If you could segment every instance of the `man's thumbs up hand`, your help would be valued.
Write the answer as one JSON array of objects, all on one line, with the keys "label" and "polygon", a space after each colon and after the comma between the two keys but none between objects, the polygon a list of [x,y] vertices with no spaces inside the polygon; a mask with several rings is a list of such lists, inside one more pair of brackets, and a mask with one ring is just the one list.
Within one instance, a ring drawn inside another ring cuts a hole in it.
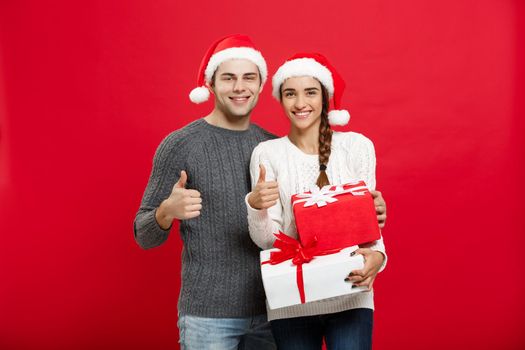
[{"label": "man's thumbs up hand", "polygon": [[167,199],[163,201],[157,210],[155,216],[160,226],[165,229],[169,228],[174,219],[183,220],[194,218],[200,215],[200,211],[202,208],[202,201],[200,193],[196,190],[185,188],[188,176],[186,172],[182,170],[178,181],[174,185],[171,194]]},{"label": "man's thumbs up hand", "polygon": [[279,192],[278,183],[275,181],[266,182],[266,170],[264,165],[260,164],[259,167],[260,171],[256,186],[255,187],[248,197],[248,203],[252,208],[260,210],[261,209],[266,209],[276,204],[276,203],[279,198]]},{"label": "man's thumbs up hand", "polygon": [[181,172],[181,175],[177,183],[175,184],[173,189],[178,188],[185,188],[185,187],[187,180],[187,175],[185,171],[183,169]]}]

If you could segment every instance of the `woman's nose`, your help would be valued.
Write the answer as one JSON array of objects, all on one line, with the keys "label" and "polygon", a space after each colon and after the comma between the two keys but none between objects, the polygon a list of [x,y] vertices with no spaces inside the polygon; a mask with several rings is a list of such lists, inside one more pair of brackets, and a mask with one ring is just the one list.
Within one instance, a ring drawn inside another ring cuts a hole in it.
[{"label": "woman's nose", "polygon": [[295,101],[294,107],[299,110],[304,108],[306,106],[304,98],[300,95],[298,95]]}]

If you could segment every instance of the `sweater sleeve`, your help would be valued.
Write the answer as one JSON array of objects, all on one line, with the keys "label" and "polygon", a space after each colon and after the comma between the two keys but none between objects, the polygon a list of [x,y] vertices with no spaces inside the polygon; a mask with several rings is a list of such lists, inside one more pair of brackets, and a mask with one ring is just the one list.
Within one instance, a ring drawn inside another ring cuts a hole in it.
[{"label": "sweater sleeve", "polygon": [[186,158],[185,153],[181,148],[181,135],[176,131],[166,137],[161,143],[156,151],[153,162],[153,166],[147,186],[144,193],[140,207],[136,215],[134,223],[134,236],[138,245],[144,249],[152,248],[160,245],[165,242],[171,229],[165,230],[160,227],[155,217],[155,213],[162,201],[169,197],[172,190],[173,186],[178,180],[181,170],[185,170],[185,166]]},{"label": "sweater sleeve", "polygon": [[363,135],[359,134],[358,133],[359,137],[356,143],[357,153],[357,159],[355,159],[358,178],[364,180],[366,184],[370,191],[375,190],[376,186],[376,164],[375,149],[372,141]]},{"label": "sweater sleeve", "polygon": [[[355,147],[357,158],[354,160],[356,164],[356,171],[358,175],[358,179],[364,180],[370,191],[375,190],[376,184],[376,163],[375,150],[372,141],[363,135],[358,134],[358,138],[356,141]],[[360,246],[372,249],[372,250],[381,252],[385,258],[379,272],[381,272],[386,266],[387,260],[387,256],[382,236],[376,241]]]},{"label": "sweater sleeve", "polygon": [[386,252],[385,247],[382,236],[381,235],[380,239],[370,243],[362,245],[360,245],[360,247],[365,248],[369,248],[375,251],[381,252],[384,256],[384,260],[378,272],[382,272],[385,268],[387,263],[387,259],[388,259]]},{"label": "sweater sleeve", "polygon": [[[275,240],[274,232],[283,231],[283,210],[280,198],[275,205],[267,209],[258,210],[251,207],[248,203],[248,194],[245,198],[248,214],[248,221],[250,237],[261,249],[268,249],[272,247]],[[263,144],[259,144],[253,151],[250,164],[250,170],[252,189],[254,188],[259,177],[260,170],[259,165],[263,164],[266,170],[266,181],[272,181],[276,180],[276,173],[265,153]]]}]

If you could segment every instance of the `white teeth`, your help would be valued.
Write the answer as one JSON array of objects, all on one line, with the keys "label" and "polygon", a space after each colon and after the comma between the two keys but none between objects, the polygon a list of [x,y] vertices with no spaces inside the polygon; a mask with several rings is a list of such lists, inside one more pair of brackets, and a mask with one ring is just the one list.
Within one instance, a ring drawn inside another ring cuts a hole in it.
[{"label": "white teeth", "polygon": [[300,117],[304,117],[309,115],[311,113],[308,111],[306,112],[295,112],[295,115]]}]

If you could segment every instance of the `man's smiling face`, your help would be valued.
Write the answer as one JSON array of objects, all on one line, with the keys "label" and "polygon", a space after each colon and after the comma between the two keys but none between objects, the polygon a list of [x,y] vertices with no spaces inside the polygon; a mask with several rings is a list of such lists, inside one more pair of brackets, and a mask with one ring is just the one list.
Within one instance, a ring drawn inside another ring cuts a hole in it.
[{"label": "man's smiling face", "polygon": [[256,105],[259,95],[262,90],[261,80],[258,68],[253,62],[245,59],[231,59],[220,64],[215,73],[214,77],[214,81],[211,88],[215,96],[215,103],[217,108],[227,116],[238,117],[248,117]]}]

